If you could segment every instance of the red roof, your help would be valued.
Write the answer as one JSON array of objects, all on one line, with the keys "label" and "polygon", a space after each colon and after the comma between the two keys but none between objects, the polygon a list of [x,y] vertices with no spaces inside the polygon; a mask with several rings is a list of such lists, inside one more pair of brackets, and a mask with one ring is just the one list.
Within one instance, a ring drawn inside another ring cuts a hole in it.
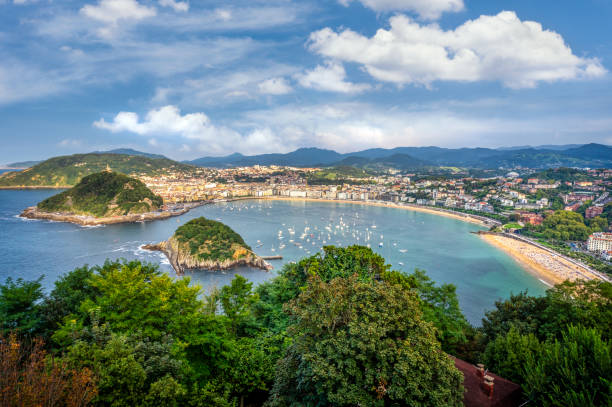
[{"label": "red roof", "polygon": [[519,385],[498,376],[488,371],[487,375],[493,377],[494,383],[493,395],[489,399],[487,387],[485,387],[484,380],[478,374],[477,368],[473,365],[460,359],[454,358],[455,366],[463,373],[464,377],[463,385],[465,390],[464,399],[464,407],[516,407],[520,405],[521,397],[521,389]]}]

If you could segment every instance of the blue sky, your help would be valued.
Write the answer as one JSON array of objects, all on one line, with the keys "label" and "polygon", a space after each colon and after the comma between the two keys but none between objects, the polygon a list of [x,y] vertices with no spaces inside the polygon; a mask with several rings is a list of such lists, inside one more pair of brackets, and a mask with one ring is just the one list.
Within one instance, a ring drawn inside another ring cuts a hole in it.
[{"label": "blue sky", "polygon": [[316,146],[346,152],[375,147],[439,145],[445,147],[502,146],[599,142],[612,145],[612,2],[606,0],[227,0],[0,0],[0,163],[128,146],[181,159],[238,152],[249,154],[290,151],[300,147]]}]

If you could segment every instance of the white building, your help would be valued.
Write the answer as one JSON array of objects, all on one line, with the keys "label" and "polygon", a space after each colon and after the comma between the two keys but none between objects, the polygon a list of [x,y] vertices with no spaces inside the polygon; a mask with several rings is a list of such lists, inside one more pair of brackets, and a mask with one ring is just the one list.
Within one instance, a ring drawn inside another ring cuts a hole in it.
[{"label": "white building", "polygon": [[588,238],[587,245],[588,250],[594,252],[608,252],[612,251],[612,233],[598,232],[600,233],[594,233]]},{"label": "white building", "polygon": [[289,196],[293,198],[306,198],[307,194],[306,191],[298,190],[292,190],[289,192]]}]

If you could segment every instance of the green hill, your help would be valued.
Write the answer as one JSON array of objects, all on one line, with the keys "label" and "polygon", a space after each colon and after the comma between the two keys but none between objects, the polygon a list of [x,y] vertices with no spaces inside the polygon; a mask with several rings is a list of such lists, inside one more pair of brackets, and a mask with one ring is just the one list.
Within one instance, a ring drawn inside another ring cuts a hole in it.
[{"label": "green hill", "polygon": [[192,220],[179,227],[171,239],[176,240],[179,244],[179,248],[187,254],[201,261],[216,261],[237,260],[252,254],[252,250],[244,241],[242,237],[228,226],[220,222],[214,221],[201,217]]},{"label": "green hill", "polygon": [[123,173],[127,175],[155,175],[164,173],[170,170],[181,171],[192,171],[195,167],[164,158],[154,158],[132,155],[96,153],[80,154],[52,158],[23,171],[6,173],[0,176],[0,187],[18,187],[43,186],[56,187],[76,185],[84,176],[104,171],[108,166],[114,171]]},{"label": "green hill", "polygon": [[122,174],[111,172],[101,172],[84,177],[75,187],[46,199],[38,204],[38,209],[47,212],[61,212],[100,217],[137,214],[149,212],[160,208],[163,203],[162,198],[156,195],[140,181]]}]

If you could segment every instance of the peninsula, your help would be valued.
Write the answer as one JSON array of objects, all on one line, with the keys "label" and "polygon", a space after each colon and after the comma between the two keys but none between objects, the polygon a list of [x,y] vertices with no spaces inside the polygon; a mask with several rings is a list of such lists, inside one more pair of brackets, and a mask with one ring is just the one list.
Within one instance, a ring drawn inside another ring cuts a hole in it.
[{"label": "peninsula", "polygon": [[182,275],[186,269],[226,270],[241,266],[247,266],[268,270],[272,267],[262,258],[256,255],[239,234],[223,223],[200,217],[188,222],[177,229],[172,237],[161,243],[142,246],[145,250],[161,251],[166,255],[177,274]]},{"label": "peninsula", "polygon": [[41,219],[68,222],[89,226],[160,219],[180,215],[190,209],[186,207],[162,210],[163,199],[156,195],[139,180],[109,170],[84,177],[77,185],[72,188],[44,200],[36,206],[27,208],[20,216],[33,219]]}]

